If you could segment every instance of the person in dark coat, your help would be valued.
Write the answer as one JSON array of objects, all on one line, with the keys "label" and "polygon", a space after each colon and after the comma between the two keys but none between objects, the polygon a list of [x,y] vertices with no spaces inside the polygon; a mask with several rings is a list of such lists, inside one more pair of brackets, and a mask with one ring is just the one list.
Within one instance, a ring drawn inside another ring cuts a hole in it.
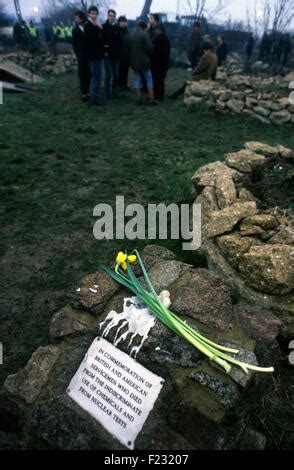
[{"label": "person in dark coat", "polygon": [[189,44],[188,51],[188,58],[191,64],[192,68],[196,67],[202,55],[202,45],[201,30],[201,26],[199,22],[196,22],[194,25],[193,30]]},{"label": "person in dark coat", "polygon": [[118,85],[120,89],[128,89],[128,77],[130,65],[131,41],[131,37],[127,27],[127,19],[125,16],[121,16],[118,20],[118,25],[120,33],[121,39],[121,50],[119,66]]},{"label": "person in dark coat", "polygon": [[155,100],[160,101],[164,101],[165,91],[165,80],[169,66],[171,46],[170,42],[166,34],[163,26],[159,24],[155,29],[155,35],[153,41],[153,46],[151,58],[151,67],[153,79],[154,93]]},{"label": "person in dark coat", "polygon": [[14,40],[16,44],[21,44],[22,42],[22,37],[23,39],[22,32],[21,24],[18,22],[17,22],[14,24],[13,30],[13,34]]},{"label": "person in dark coat", "polygon": [[110,97],[111,96],[115,97],[117,94],[118,80],[119,66],[121,51],[122,43],[120,31],[118,26],[116,22],[116,12],[112,9],[108,10],[108,15],[106,23],[103,25],[104,37],[105,56],[104,60],[105,72],[105,90],[106,96]]},{"label": "person in dark coat", "polygon": [[153,43],[153,41],[156,35],[156,29],[159,24],[160,26],[160,19],[159,15],[155,13],[151,13],[149,17],[148,28],[150,38]]},{"label": "person in dark coat", "polygon": [[78,66],[78,73],[80,85],[81,97],[83,101],[87,101],[89,94],[91,77],[86,41],[85,30],[87,19],[86,14],[82,11],[77,11],[75,14],[75,26],[72,32],[72,43],[75,54],[77,58]]},{"label": "person in dark coat", "polygon": [[227,58],[228,52],[227,44],[225,43],[223,35],[218,35],[217,40],[218,44],[216,54],[217,52],[218,62],[218,66],[222,66],[225,62]]},{"label": "person in dark coat", "polygon": [[100,97],[100,87],[102,67],[102,62],[105,54],[104,45],[103,28],[98,19],[99,11],[96,6],[91,6],[88,11],[88,20],[85,25],[85,29],[86,49],[91,73],[90,92],[90,103],[96,105],[102,104]]}]

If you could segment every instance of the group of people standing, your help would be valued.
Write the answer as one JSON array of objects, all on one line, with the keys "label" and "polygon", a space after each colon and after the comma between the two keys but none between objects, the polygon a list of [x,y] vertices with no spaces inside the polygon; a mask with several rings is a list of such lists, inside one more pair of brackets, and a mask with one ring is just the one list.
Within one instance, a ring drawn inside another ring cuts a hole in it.
[{"label": "group of people standing", "polygon": [[23,46],[33,45],[39,41],[39,33],[33,21],[26,23],[27,22],[23,20],[14,24],[13,33],[14,40],[16,44]]},{"label": "group of people standing", "polygon": [[122,16],[117,19],[115,10],[109,8],[106,22],[102,25],[99,21],[99,9],[95,6],[91,6],[88,10],[88,16],[82,11],[77,11],[75,15],[75,26],[72,33],[72,40],[74,51],[77,57],[82,100],[87,101],[94,105],[100,105],[104,103],[101,94],[100,88],[102,76],[102,69],[104,65],[104,89],[106,98],[113,98],[118,97],[118,89],[128,89],[129,71],[131,67],[134,71],[135,86],[138,103],[142,104],[142,89],[147,89],[150,103],[155,105],[164,99],[164,81],[168,70],[170,55],[170,43],[159,20],[157,15],[150,15],[149,25],[143,21],[138,22],[134,33],[129,34],[126,16]]},{"label": "group of people standing", "polygon": [[45,24],[45,38],[47,43],[51,41],[55,43],[60,42],[66,42],[71,43],[73,28],[72,22],[68,21],[65,25],[65,23],[61,21],[62,22],[53,22],[53,24],[51,27],[47,24]]},{"label": "group of people standing", "polygon": [[[204,54],[204,45],[211,44],[211,50],[214,50],[213,42],[209,34],[202,36],[201,29],[201,23],[197,21],[194,25],[188,48],[187,54],[193,71],[196,68]],[[223,35],[218,35],[217,40],[216,53],[218,61],[218,66],[222,66],[227,58],[228,52],[228,48]]]}]

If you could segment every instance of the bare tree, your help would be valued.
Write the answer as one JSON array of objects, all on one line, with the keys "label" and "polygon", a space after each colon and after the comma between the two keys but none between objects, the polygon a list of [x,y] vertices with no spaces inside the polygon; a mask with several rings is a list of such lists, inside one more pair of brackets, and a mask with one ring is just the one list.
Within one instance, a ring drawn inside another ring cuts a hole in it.
[{"label": "bare tree", "polygon": [[203,15],[205,10],[206,4],[206,0],[186,0],[187,7],[189,11],[190,14],[196,18],[201,18]]},{"label": "bare tree", "polygon": [[249,9],[248,4],[247,5],[247,21],[249,29],[254,32],[256,36],[270,31],[275,32],[283,32],[289,29],[294,19],[294,13],[293,0],[275,0],[271,1],[267,0],[260,0],[262,1],[255,0],[253,11]]},{"label": "bare tree", "polygon": [[[66,0],[47,0],[47,3],[44,9],[45,15],[50,18],[55,19],[61,20],[68,16],[72,16],[75,10],[80,9],[86,12],[90,5],[96,2],[89,0],[78,0],[74,1]],[[98,5],[99,9],[102,14],[105,14],[111,3],[112,5],[116,2],[112,0],[99,0]]]},{"label": "bare tree", "polygon": [[204,15],[208,21],[212,21],[219,13],[227,8],[232,1],[226,0],[218,0],[216,6],[212,8],[208,9],[207,4],[207,0],[186,0],[186,5],[188,9],[190,14],[196,18],[194,19],[200,18]]},{"label": "bare tree", "polygon": [[275,0],[273,5],[272,24],[272,29],[274,32],[278,31],[282,32],[287,30],[290,26],[294,18],[294,9],[293,0]]},{"label": "bare tree", "polygon": [[231,2],[230,0],[218,0],[218,1],[217,5],[209,10],[206,10],[206,17],[208,22],[209,22],[213,21],[215,17],[228,8]]},{"label": "bare tree", "polygon": [[248,24],[243,21],[233,21],[231,15],[228,15],[228,16],[224,24],[225,29],[228,31],[249,32],[248,31]]}]

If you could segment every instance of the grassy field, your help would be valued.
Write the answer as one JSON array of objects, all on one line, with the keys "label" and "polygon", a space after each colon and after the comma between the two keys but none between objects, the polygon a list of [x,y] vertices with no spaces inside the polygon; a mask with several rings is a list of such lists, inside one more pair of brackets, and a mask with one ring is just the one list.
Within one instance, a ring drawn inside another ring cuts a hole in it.
[{"label": "grassy field", "polygon": [[[206,110],[187,111],[182,100],[169,100],[157,107],[137,106],[132,92],[128,92],[119,99],[110,101],[105,107],[92,108],[78,100],[76,75],[70,74],[49,80],[37,94],[4,95],[4,103],[0,108],[0,133],[1,249],[0,339],[4,348],[4,365],[0,366],[0,385],[6,376],[24,365],[34,350],[49,341],[49,324],[53,313],[66,304],[69,292],[81,276],[96,269],[99,263],[111,260],[118,247],[125,248],[118,242],[96,242],[92,233],[94,219],[92,214],[94,206],[101,202],[113,204],[116,195],[124,195],[126,203],[175,202],[187,198],[191,190],[190,178],[195,170],[207,162],[223,159],[224,153],[239,150],[246,141],[254,140],[294,147],[294,136],[287,127],[280,129],[235,116],[218,116]],[[167,90],[172,91],[185,80],[186,71],[171,70]],[[181,258],[180,247],[170,243],[160,243],[176,249]]]}]

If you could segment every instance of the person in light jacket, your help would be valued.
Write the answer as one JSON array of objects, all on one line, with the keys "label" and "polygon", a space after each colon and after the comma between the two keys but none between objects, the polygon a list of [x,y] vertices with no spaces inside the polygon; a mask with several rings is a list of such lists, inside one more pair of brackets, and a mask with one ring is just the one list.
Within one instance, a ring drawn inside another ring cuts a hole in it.
[{"label": "person in light jacket", "polygon": [[143,21],[139,21],[135,31],[132,36],[131,43],[131,67],[133,68],[135,77],[135,86],[138,104],[142,104],[142,94],[143,80],[145,79],[150,102],[152,104],[157,104],[154,97],[153,81],[152,77],[151,66],[152,42],[147,31],[147,24]]}]

